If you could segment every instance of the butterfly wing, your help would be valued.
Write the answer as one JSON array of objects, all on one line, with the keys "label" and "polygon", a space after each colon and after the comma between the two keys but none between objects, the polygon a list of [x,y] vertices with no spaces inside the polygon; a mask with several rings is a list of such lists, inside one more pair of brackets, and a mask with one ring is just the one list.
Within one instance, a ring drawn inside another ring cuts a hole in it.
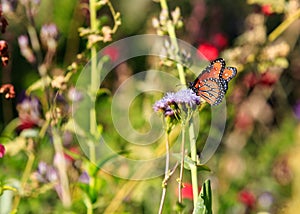
[{"label": "butterfly wing", "polygon": [[189,83],[189,87],[199,96],[211,105],[217,105],[222,102],[222,98],[223,99],[228,88],[228,82],[235,76],[237,72],[236,68],[232,67],[225,67],[226,65],[224,59],[220,58],[211,62],[211,64],[204,69],[194,82]]},{"label": "butterfly wing", "polygon": [[198,79],[203,79],[214,78],[219,79],[221,77],[222,73],[225,68],[225,61],[221,58],[220,58],[211,62],[211,64],[204,69],[200,74],[198,77]]},{"label": "butterfly wing", "polygon": [[221,74],[221,75],[220,79],[223,85],[224,91],[225,92],[227,91],[228,87],[228,83],[231,79],[235,77],[237,73],[237,69],[234,67],[226,67]]},{"label": "butterfly wing", "polygon": [[223,88],[222,84],[219,79],[215,78],[208,78],[210,79],[199,80],[195,82],[192,88],[192,89],[196,94],[202,98],[208,103],[211,105],[218,105],[222,100],[224,96]]}]

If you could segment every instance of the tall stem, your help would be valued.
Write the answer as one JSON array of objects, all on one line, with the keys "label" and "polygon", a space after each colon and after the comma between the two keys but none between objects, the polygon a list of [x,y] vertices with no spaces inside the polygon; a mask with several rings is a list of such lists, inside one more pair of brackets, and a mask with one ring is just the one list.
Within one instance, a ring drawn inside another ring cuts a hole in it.
[{"label": "tall stem", "polygon": [[[168,16],[167,28],[168,34],[170,38],[172,46],[174,47],[175,53],[178,53],[179,51],[179,46],[177,40],[176,32],[175,31],[175,27],[171,20],[170,20]],[[176,64],[179,76],[180,81],[182,85],[186,85],[186,81],[184,73],[184,68],[181,63],[177,62],[179,63]],[[166,0],[160,0],[160,4],[162,9],[168,11],[168,6]]]},{"label": "tall stem", "polygon": [[170,154],[169,147],[169,132],[166,136],[166,157],[165,170],[165,174],[164,179],[162,183],[162,187],[163,187],[162,193],[161,200],[158,213],[161,214],[162,214],[164,204],[166,193],[167,187],[167,183],[170,176],[169,167]]},{"label": "tall stem", "polygon": [[182,191],[183,175],[184,165],[185,149],[185,128],[186,128],[184,124],[182,126],[182,134],[181,151],[181,157],[180,168],[180,172],[178,182],[178,201],[181,205],[182,201]]},{"label": "tall stem", "polygon": [[[28,157],[28,161],[27,161],[25,169],[21,179],[21,191],[24,191],[27,182],[29,178],[33,165],[35,159],[35,155],[30,151],[27,153]],[[12,213],[17,213],[18,207],[21,199],[21,195],[19,194],[17,194],[14,199],[12,210],[11,214]]]},{"label": "tall stem", "polygon": [[195,164],[190,166],[191,170],[191,177],[193,192],[193,194],[194,210],[197,205],[198,193],[198,186],[197,169],[197,165],[196,165],[197,160],[197,156],[196,139],[194,130],[194,126],[193,119],[191,119],[189,123],[189,132],[190,142],[191,158],[192,160]]},{"label": "tall stem", "polygon": [[[97,61],[97,49],[95,45],[94,44],[91,48],[91,73],[90,88],[89,88],[92,101],[95,99],[98,87],[98,82]],[[90,21],[90,27],[92,32],[96,32],[98,27],[97,24],[97,11],[96,0],[91,0],[89,1]],[[92,106],[90,110],[90,116],[89,114],[90,122],[90,132],[92,136],[96,136],[97,131],[96,112],[94,107]],[[95,162],[95,147],[94,142],[89,142],[90,158],[92,162]]]}]

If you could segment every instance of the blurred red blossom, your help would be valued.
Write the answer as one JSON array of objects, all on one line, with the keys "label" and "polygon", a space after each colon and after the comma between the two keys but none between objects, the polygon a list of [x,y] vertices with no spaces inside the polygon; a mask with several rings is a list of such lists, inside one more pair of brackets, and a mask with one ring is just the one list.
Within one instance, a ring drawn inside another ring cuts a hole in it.
[{"label": "blurred red blossom", "polygon": [[182,191],[182,197],[188,199],[193,200],[193,189],[191,184],[189,183],[185,183],[183,188]]},{"label": "blurred red blossom", "polygon": [[5,150],[6,152],[4,145],[0,144],[0,158],[2,158],[5,154]]},{"label": "blurred red blossom", "polygon": [[269,16],[273,14],[272,7],[270,6],[272,5],[266,4],[261,6],[261,10],[264,15]]},{"label": "blurred red blossom", "polygon": [[239,192],[238,196],[238,200],[249,208],[253,208],[256,202],[256,200],[255,196],[251,191],[247,190],[243,190]]},{"label": "blurred red blossom", "polygon": [[[182,198],[185,199],[193,200],[193,188],[192,184],[188,183],[184,183],[183,185],[182,192]],[[177,194],[178,196],[178,192],[177,190]]]},{"label": "blurred red blossom", "polygon": [[246,74],[243,79],[243,84],[248,88],[253,88],[259,81],[259,79],[257,75],[256,74],[251,72],[251,73]]},{"label": "blurred red blossom", "polygon": [[104,49],[103,54],[109,56],[111,61],[113,61],[113,62],[117,60],[119,57],[119,50],[115,47],[108,47]]},{"label": "blurred red blossom", "polygon": [[219,52],[216,46],[212,45],[211,43],[205,42],[203,43],[201,43],[198,47],[198,52],[201,58],[206,57],[204,58],[208,60],[211,61],[217,58],[219,54]]},{"label": "blurred red blossom", "polygon": [[261,76],[260,80],[260,84],[261,84],[265,86],[271,86],[275,84],[279,79],[279,75],[273,72],[270,72],[268,71],[264,73]]},{"label": "blurred red blossom", "polygon": [[222,33],[216,33],[215,35],[214,33],[212,40],[212,44],[213,44],[220,50],[224,49],[228,44],[228,40],[226,36]]}]

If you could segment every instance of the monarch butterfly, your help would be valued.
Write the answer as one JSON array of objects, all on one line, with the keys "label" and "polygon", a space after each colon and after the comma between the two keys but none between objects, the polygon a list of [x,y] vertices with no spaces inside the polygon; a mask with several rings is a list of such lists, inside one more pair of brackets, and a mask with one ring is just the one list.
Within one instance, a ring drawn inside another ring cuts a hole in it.
[{"label": "monarch butterfly", "polygon": [[227,67],[224,59],[220,58],[211,62],[211,64],[206,67],[194,81],[189,83],[189,88],[193,90],[196,94],[202,98],[211,105],[217,105],[221,103],[226,92],[228,88],[228,83],[236,74],[238,70],[234,67]]}]

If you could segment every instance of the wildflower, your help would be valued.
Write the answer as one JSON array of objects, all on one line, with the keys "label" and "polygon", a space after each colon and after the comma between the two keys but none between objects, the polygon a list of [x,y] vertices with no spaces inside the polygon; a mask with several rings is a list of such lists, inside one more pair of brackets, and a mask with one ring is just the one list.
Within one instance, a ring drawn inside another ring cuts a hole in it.
[{"label": "wildflower", "polygon": [[248,88],[252,88],[259,82],[259,78],[255,73],[251,72],[251,73],[246,74],[243,79],[243,85],[247,87]]},{"label": "wildflower", "polygon": [[294,106],[293,108],[294,112],[296,118],[300,120],[300,101],[298,101]]},{"label": "wildflower", "polygon": [[52,23],[50,24],[43,25],[40,31],[40,36],[42,44],[49,50],[54,51],[56,50],[58,35],[58,30],[56,25]]},{"label": "wildflower", "polygon": [[256,202],[256,200],[255,195],[251,192],[247,190],[243,190],[239,192],[238,196],[238,200],[242,203],[248,208],[253,208]]},{"label": "wildflower", "polygon": [[49,39],[57,39],[58,35],[58,30],[56,25],[52,23],[48,24],[43,25],[40,32],[41,38],[46,40]]},{"label": "wildflower", "polygon": [[[163,112],[165,116],[171,116],[175,115],[176,112],[181,109],[181,110],[185,111],[190,108],[191,109],[195,109],[198,104],[199,106],[200,102],[200,97],[195,94],[191,89],[184,89],[174,93],[175,92],[170,92],[166,94],[163,98],[155,103],[153,107],[154,111],[159,112],[159,111]],[[181,107],[180,109],[178,108]]]},{"label": "wildflower", "polygon": [[261,6],[261,10],[264,15],[269,16],[273,14],[273,11],[271,6],[272,5],[266,4]]},{"label": "wildflower", "polygon": [[5,154],[5,150],[6,152],[4,145],[0,144],[0,158],[4,158],[3,157]]},{"label": "wildflower", "polygon": [[219,52],[217,48],[213,45],[209,43],[205,42],[201,44],[198,47],[198,52],[202,58],[205,57],[205,59],[209,60],[210,61],[211,61],[217,58],[219,54]]},{"label": "wildflower", "polygon": [[220,50],[224,49],[228,44],[228,40],[226,36],[224,34],[220,33],[216,33],[214,36],[213,34],[212,43]]},{"label": "wildflower", "polygon": [[188,199],[193,200],[193,188],[191,184],[187,183],[183,184],[184,187],[182,189],[182,197]]},{"label": "wildflower", "polygon": [[271,86],[275,84],[278,80],[279,78],[278,74],[275,74],[277,73],[266,71],[268,72],[266,72],[261,75],[260,84],[262,84],[264,86]]},{"label": "wildflower", "polygon": [[30,63],[34,63],[36,59],[31,48],[29,46],[29,41],[27,36],[23,35],[22,34],[19,38],[18,36],[18,42],[21,52],[21,53],[26,60]]},{"label": "wildflower", "polygon": [[16,106],[19,116],[20,124],[17,129],[17,131],[19,134],[22,130],[36,127],[41,125],[42,120],[41,115],[41,105],[38,99],[34,97],[31,97],[25,96],[22,101],[17,104],[17,108]]},{"label": "wildflower", "polygon": [[274,198],[272,194],[269,192],[263,192],[258,198],[258,203],[259,207],[260,207],[265,210],[269,210],[272,206],[274,202]]},{"label": "wildflower", "polygon": [[90,177],[86,171],[83,171],[81,175],[80,175],[78,180],[80,180],[78,181],[85,184],[89,184],[90,181]]},{"label": "wildflower", "polygon": [[38,165],[37,171],[33,174],[36,179],[40,182],[45,183],[52,182],[56,182],[58,179],[58,175],[56,170],[53,166],[49,165],[46,163],[42,161],[41,160]]},{"label": "wildflower", "polygon": [[104,49],[103,54],[109,56],[111,61],[115,62],[119,57],[120,53],[119,55],[119,51],[117,47],[108,47]]}]

